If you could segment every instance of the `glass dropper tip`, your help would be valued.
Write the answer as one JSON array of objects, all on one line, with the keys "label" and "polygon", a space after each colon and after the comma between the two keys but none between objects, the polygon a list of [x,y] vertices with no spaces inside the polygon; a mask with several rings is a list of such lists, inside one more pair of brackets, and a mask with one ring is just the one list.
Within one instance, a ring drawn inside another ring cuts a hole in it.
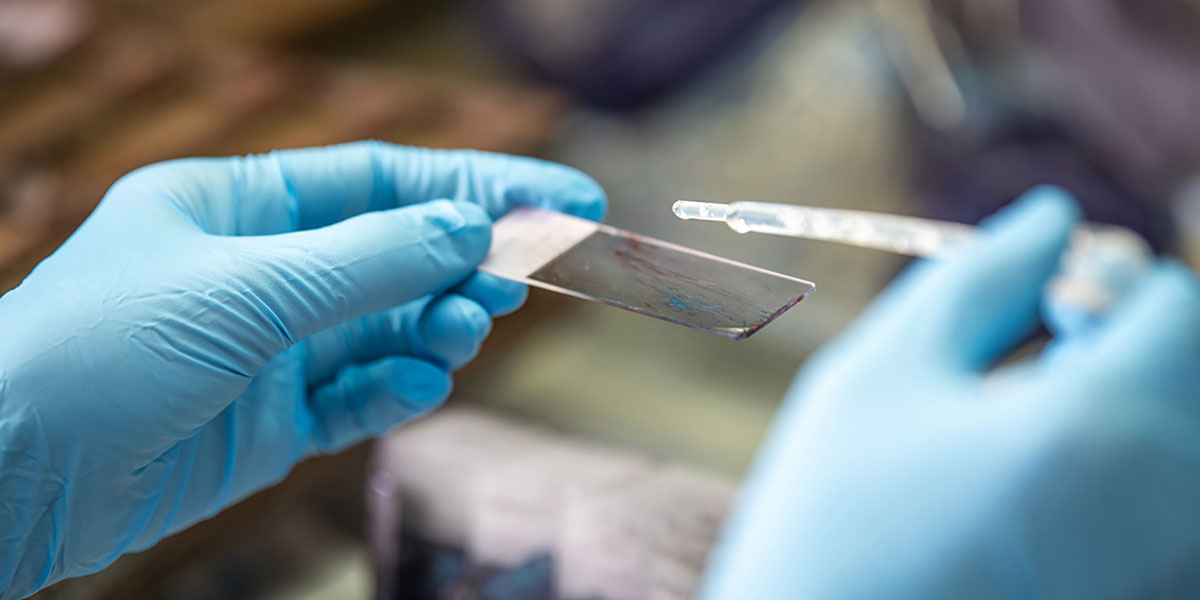
[{"label": "glass dropper tip", "polygon": [[685,200],[679,200],[673,204],[672,211],[678,218],[686,220],[718,221],[725,222],[729,216],[731,207],[726,204],[701,202]]}]

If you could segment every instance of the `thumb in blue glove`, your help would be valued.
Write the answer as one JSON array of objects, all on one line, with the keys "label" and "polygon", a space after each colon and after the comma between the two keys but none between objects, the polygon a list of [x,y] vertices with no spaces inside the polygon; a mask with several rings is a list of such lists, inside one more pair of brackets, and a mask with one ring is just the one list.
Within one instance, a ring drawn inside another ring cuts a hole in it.
[{"label": "thumb in blue glove", "polygon": [[762,448],[708,575],[703,598],[1122,598],[1177,594],[1191,598],[1200,588],[1193,566],[1200,555],[1200,522],[1194,516],[1200,493],[1200,288],[1193,273],[1170,261],[1160,263],[1103,322],[1059,340],[1044,354],[995,366],[1037,327],[1042,292],[1077,220],[1077,209],[1062,192],[1043,188],[989,222],[985,237],[960,257],[917,265],[889,290],[850,331],[816,357],[791,389]]},{"label": "thumb in blue glove", "polygon": [[598,220],[604,211],[604,194],[592,180],[572,169],[535,160],[479,153],[406,148],[373,142],[231,159],[188,159],[144,168],[120,180],[85,224],[0,304],[0,480],[0,598],[21,598],[54,581],[99,570],[128,550],[138,550],[283,477],[295,462],[313,453],[335,451],[437,406],[450,392],[450,373],[475,355],[495,316],[516,310],[526,296],[525,286],[473,271],[488,251],[491,221],[518,204],[532,204]]}]

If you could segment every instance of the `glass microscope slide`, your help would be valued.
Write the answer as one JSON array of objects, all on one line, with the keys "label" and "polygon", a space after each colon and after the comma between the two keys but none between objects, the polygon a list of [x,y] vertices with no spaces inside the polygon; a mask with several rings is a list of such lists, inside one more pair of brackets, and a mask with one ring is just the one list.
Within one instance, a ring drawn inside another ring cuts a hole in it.
[{"label": "glass microscope slide", "polygon": [[519,208],[494,223],[491,251],[479,270],[528,284],[735,339],[747,338],[814,291],[814,283],[560,213],[534,208]]}]

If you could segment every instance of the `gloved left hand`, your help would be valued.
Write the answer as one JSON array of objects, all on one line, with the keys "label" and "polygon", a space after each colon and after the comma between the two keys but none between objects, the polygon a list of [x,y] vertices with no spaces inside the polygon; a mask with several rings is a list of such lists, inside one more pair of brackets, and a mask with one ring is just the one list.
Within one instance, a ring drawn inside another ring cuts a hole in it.
[{"label": "gloved left hand", "polygon": [[604,194],[593,180],[572,169],[535,160],[478,153],[402,148],[373,142],[232,159],[191,159],[152,166],[122,178],[81,228],[0,304],[0,598],[22,598],[52,582],[102,569],[126,551],[140,549],[285,476],[295,462],[313,453],[337,450],[434,407],[450,393],[450,371],[472,358],[490,327],[490,317],[513,310],[524,300],[524,286],[473,271],[489,250],[491,220],[518,204],[532,204],[598,220],[604,211]]}]

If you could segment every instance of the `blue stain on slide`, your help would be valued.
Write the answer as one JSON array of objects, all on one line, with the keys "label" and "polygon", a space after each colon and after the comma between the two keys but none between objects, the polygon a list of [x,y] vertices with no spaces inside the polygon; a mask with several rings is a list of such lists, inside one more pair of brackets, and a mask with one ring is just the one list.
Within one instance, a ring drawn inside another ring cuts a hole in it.
[{"label": "blue stain on slide", "polygon": [[690,304],[676,297],[672,297],[669,301],[668,304],[673,307],[682,311],[690,311],[694,310]]},{"label": "blue stain on slide", "polygon": [[688,312],[710,311],[721,308],[719,305],[698,301],[694,301],[690,299],[686,299],[676,296],[672,296],[669,300],[667,304],[672,307],[681,311]]}]

